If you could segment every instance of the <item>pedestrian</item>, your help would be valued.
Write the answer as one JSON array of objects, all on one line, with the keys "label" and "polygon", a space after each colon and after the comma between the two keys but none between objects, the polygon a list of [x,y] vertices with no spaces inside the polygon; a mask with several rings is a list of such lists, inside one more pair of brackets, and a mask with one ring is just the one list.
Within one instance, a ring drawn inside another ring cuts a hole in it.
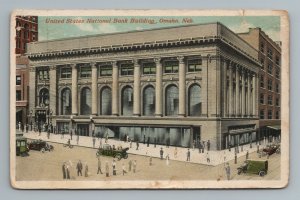
[{"label": "pedestrian", "polygon": [[39,136],[41,136],[41,128],[39,126],[38,130],[39,132]]},{"label": "pedestrian", "polygon": [[98,165],[97,174],[101,173],[102,174],[103,174],[101,168],[101,164],[100,155],[98,158]]},{"label": "pedestrian", "polygon": [[100,141],[99,148],[102,148],[102,138],[100,138]]},{"label": "pedestrian", "polygon": [[139,148],[139,142],[140,141],[136,140],[136,150],[140,149]]},{"label": "pedestrian", "polygon": [[210,140],[208,140],[207,143],[207,151],[210,151]]},{"label": "pedestrian", "polygon": [[147,138],[147,147],[149,147],[150,139],[149,135]]},{"label": "pedestrian", "polygon": [[207,163],[210,163],[210,159],[209,152],[207,152],[206,157]]},{"label": "pedestrian", "polygon": [[259,145],[257,145],[257,153],[259,153]]},{"label": "pedestrian", "polygon": [[50,139],[50,129],[48,127],[47,132],[47,138]]},{"label": "pedestrian", "polygon": [[152,166],[152,156],[150,156],[149,161],[149,166]]},{"label": "pedestrian", "polygon": [[243,145],[241,145],[241,152],[243,152]]},{"label": "pedestrian", "polygon": [[88,165],[89,164],[85,163],[85,177],[88,177]]},{"label": "pedestrian", "polygon": [[196,140],[193,140],[193,142],[192,146],[193,150],[195,150],[196,142]]},{"label": "pedestrian", "polygon": [[105,164],[106,177],[109,177],[109,165],[107,160]]},{"label": "pedestrian", "polygon": [[224,165],[225,163],[227,158],[226,157],[226,151],[224,149]]},{"label": "pedestrian", "polygon": [[126,139],[126,141],[129,142],[129,136],[127,134]]},{"label": "pedestrian", "polygon": [[163,154],[164,152],[162,148],[160,150],[160,157],[162,161],[163,159]]},{"label": "pedestrian", "polygon": [[170,142],[170,137],[168,135],[166,142],[166,147],[169,148]]},{"label": "pedestrian", "polygon": [[239,153],[239,143],[236,148],[236,152]]},{"label": "pedestrian", "polygon": [[143,139],[143,143],[144,145],[146,141],[146,137],[144,132]]},{"label": "pedestrian", "polygon": [[124,176],[126,172],[127,174],[126,168],[124,163],[122,163],[122,168],[123,176]]},{"label": "pedestrian", "polygon": [[231,174],[230,170],[231,172],[230,168],[229,163],[227,163],[225,168],[226,176],[227,176],[227,180],[230,180],[231,176]]},{"label": "pedestrian", "polygon": [[93,144],[93,148],[95,148],[95,145],[96,139],[94,135],[92,140]]},{"label": "pedestrian", "polygon": [[70,131],[70,138],[72,141],[73,132],[72,128]]},{"label": "pedestrian", "polygon": [[61,133],[61,139],[64,138],[64,130],[62,130]]},{"label": "pedestrian", "polygon": [[135,159],[133,162],[133,172],[136,173],[136,171],[137,163]]},{"label": "pedestrian", "polygon": [[76,138],[77,146],[79,143],[79,137],[78,133]]},{"label": "pedestrian", "polygon": [[64,162],[62,166],[63,179],[66,179],[66,163]]},{"label": "pedestrian", "polygon": [[130,138],[130,148],[132,148],[132,140]]},{"label": "pedestrian", "polygon": [[188,148],[187,155],[187,160],[185,161],[190,161],[190,150]]},{"label": "pedestrian", "polygon": [[109,142],[108,141],[108,134],[107,132],[105,139],[105,143]]},{"label": "pedestrian", "polygon": [[82,171],[83,167],[81,161],[79,160],[76,167],[77,171],[77,174],[79,177],[79,173],[81,177],[82,175]]},{"label": "pedestrian", "polygon": [[200,143],[199,142],[198,147],[199,153],[202,153],[202,144]]},{"label": "pedestrian", "polygon": [[68,163],[66,166],[66,179],[70,179],[70,171]]},{"label": "pedestrian", "polygon": [[154,148],[156,148],[157,142],[156,136],[154,139]]},{"label": "pedestrian", "polygon": [[131,171],[132,167],[132,160],[130,160],[128,164],[129,164],[129,171]]},{"label": "pedestrian", "polygon": [[112,162],[113,174],[115,177],[116,173],[116,161],[114,160]]},{"label": "pedestrian", "polygon": [[177,158],[177,147],[175,147],[174,152],[174,158]]},{"label": "pedestrian", "polygon": [[250,159],[249,158],[249,151],[247,149],[246,156],[246,160]]},{"label": "pedestrian", "polygon": [[18,122],[18,128],[20,132],[21,130],[21,122]]},{"label": "pedestrian", "polygon": [[169,163],[169,154],[167,154],[166,159],[166,164],[168,167]]},{"label": "pedestrian", "polygon": [[205,141],[202,142],[203,153],[204,153],[205,147]]},{"label": "pedestrian", "polygon": [[237,164],[237,153],[235,153],[234,158],[234,163]]}]

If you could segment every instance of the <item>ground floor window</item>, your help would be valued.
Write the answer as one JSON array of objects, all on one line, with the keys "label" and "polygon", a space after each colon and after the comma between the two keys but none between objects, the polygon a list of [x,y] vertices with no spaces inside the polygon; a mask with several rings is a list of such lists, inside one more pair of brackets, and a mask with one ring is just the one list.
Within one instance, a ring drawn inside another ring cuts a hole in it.
[{"label": "ground floor window", "polygon": [[77,124],[77,134],[79,134],[81,136],[89,136],[90,125],[88,124]]},{"label": "ground floor window", "polygon": [[56,125],[57,129],[57,133],[60,134],[65,133],[63,134],[68,134],[69,132],[69,127],[70,123],[68,122],[57,122],[57,127]]}]

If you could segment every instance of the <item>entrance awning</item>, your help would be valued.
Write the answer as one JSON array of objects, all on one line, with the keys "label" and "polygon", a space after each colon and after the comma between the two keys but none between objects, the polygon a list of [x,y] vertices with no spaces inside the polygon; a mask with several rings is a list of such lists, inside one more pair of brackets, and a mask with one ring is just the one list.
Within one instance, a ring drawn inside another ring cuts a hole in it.
[{"label": "entrance awning", "polygon": [[245,129],[231,130],[230,129],[229,134],[238,134],[247,133],[256,132],[256,129],[250,128],[245,128]]},{"label": "entrance awning", "polygon": [[21,108],[16,108],[16,113],[20,112],[24,109]]},{"label": "entrance awning", "polygon": [[266,127],[274,130],[281,130],[281,125],[275,125],[273,126],[268,126]]}]

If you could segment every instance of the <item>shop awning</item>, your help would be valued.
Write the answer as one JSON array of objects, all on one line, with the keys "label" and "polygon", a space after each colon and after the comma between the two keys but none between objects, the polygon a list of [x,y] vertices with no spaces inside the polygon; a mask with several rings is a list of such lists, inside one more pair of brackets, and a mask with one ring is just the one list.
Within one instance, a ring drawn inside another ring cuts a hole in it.
[{"label": "shop awning", "polygon": [[275,125],[273,126],[268,126],[266,127],[274,130],[281,130],[281,125]]},{"label": "shop awning", "polygon": [[247,133],[256,132],[256,129],[250,128],[245,128],[245,129],[231,130],[230,129],[229,134],[238,134]]},{"label": "shop awning", "polygon": [[23,111],[22,110],[22,108],[16,108],[16,113]]}]

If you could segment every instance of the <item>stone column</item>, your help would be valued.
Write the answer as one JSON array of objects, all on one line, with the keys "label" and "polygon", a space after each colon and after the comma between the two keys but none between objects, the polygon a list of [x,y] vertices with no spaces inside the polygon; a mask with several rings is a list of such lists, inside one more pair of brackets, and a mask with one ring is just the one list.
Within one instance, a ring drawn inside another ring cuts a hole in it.
[{"label": "stone column", "polygon": [[72,64],[71,67],[72,65],[72,93],[71,91],[72,95],[72,115],[78,115],[78,103],[77,90],[78,74],[76,64]]},{"label": "stone column", "polygon": [[97,67],[96,63],[91,63],[92,73],[92,85],[91,89],[92,87],[91,93],[92,91],[92,115],[97,115],[98,111],[98,106],[97,108],[98,103],[97,98],[98,94],[97,89]]},{"label": "stone column", "polygon": [[162,109],[163,101],[163,97],[162,80],[162,68],[161,59],[159,58],[154,59],[154,60],[156,64],[156,81],[155,98],[155,115],[158,116],[162,116],[163,114]]},{"label": "stone column", "polygon": [[231,117],[232,117],[233,113],[233,105],[232,90],[232,64],[230,61],[229,68],[229,94],[228,94],[229,96],[227,104],[229,107],[229,111],[228,116]]},{"label": "stone column", "polygon": [[32,112],[33,117],[34,115],[34,111],[36,104],[36,68],[34,66],[30,66],[29,71],[29,99],[28,97],[29,101],[29,113],[32,109],[33,114]]},{"label": "stone column", "polygon": [[119,114],[119,75],[117,62],[112,62],[112,66],[113,70],[112,75],[113,80],[112,85],[112,114],[116,116],[120,115]]},{"label": "stone column", "polygon": [[241,102],[242,106],[242,117],[246,116],[245,115],[245,72],[243,68],[242,71],[242,104]]},{"label": "stone column", "polygon": [[49,104],[49,109],[52,110],[52,115],[56,115],[56,110],[57,106],[56,102],[57,98],[56,99],[57,91],[57,83],[56,66],[51,66],[49,69],[49,81],[50,85],[49,96],[50,103]]},{"label": "stone column", "polygon": [[256,83],[256,75],[254,72],[252,79],[252,83],[253,87],[252,96],[253,104],[252,102],[253,116],[254,117],[258,116],[255,114],[257,113],[256,104],[257,100],[256,93],[257,88]]},{"label": "stone column", "polygon": [[247,115],[248,116],[250,117],[252,112],[251,111],[251,102],[252,104],[251,97],[251,77],[250,79],[251,75],[249,71],[247,78],[248,80],[248,95],[247,100],[248,104]]},{"label": "stone column", "polygon": [[236,100],[235,98],[236,104],[235,103],[236,109],[236,114],[235,112],[236,117],[238,117],[240,113],[240,97],[239,99],[240,93],[239,94],[240,89],[239,91],[240,86],[239,79],[240,81],[239,69],[237,65],[236,68],[236,86],[235,91],[236,89],[235,95],[236,93]]},{"label": "stone column", "polygon": [[222,83],[223,99],[223,117],[226,117],[228,113],[227,112],[227,66],[225,61],[223,61],[222,70]]},{"label": "stone column", "polygon": [[183,117],[184,116],[186,115],[186,67],[184,62],[184,58],[185,57],[182,56],[178,57],[179,65],[179,111],[178,115]]},{"label": "stone column", "polygon": [[140,84],[140,66],[138,62],[138,60],[134,60],[134,90],[133,113],[134,116],[140,116],[141,114],[141,108],[140,101],[141,97]]}]

